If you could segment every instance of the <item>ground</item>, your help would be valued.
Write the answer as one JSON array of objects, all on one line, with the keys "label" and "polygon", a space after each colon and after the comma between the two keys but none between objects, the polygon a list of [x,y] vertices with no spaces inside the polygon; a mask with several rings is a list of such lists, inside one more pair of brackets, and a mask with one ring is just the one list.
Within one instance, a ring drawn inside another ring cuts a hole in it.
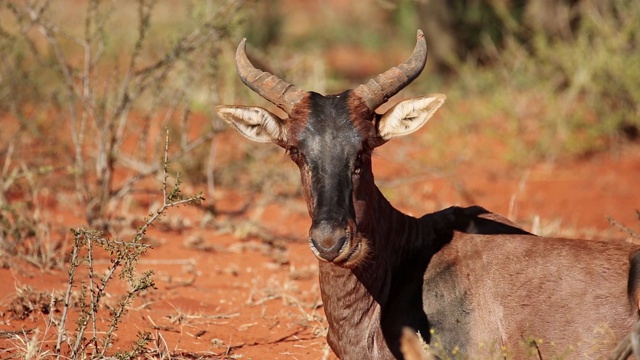
[{"label": "ground", "polygon": [[[152,247],[140,261],[139,271],[154,269],[156,289],[144,292],[132,305],[116,332],[115,349],[128,349],[139,331],[150,331],[154,339],[149,346],[157,356],[170,353],[172,358],[335,359],[325,343],[326,325],[317,279],[317,263],[306,243],[306,233],[310,222],[301,196],[291,196],[278,200],[256,191],[249,193],[218,185],[215,196],[216,217],[196,206],[171,209],[161,223],[150,230],[146,241]],[[425,163],[424,159],[431,150],[424,142],[414,141],[411,136],[383,146],[374,157],[374,171],[378,185],[395,206],[414,216],[453,205],[477,204],[508,217],[536,234],[614,241],[632,241],[631,236],[610,223],[608,216],[633,229],[640,225],[635,212],[640,206],[640,145],[627,143],[614,150],[578,159],[557,159],[516,166],[505,160],[486,140],[468,141],[461,146],[453,139],[431,140],[444,142],[449,160],[440,159],[438,168]],[[48,298],[38,300],[38,294],[62,293],[66,289],[68,276],[65,269],[41,270],[19,259],[8,259],[0,273],[0,358],[15,358],[25,351],[30,338],[43,355],[51,351],[57,337],[55,328],[45,326],[50,315],[44,308]],[[82,225],[82,212],[59,201],[43,202],[58,228],[76,227]],[[223,134],[219,153],[234,153],[234,144],[246,141],[229,130]],[[297,171],[286,157],[263,164],[293,174]],[[115,305],[122,290],[116,287],[109,292],[101,321],[109,320],[108,305]],[[107,255],[97,255],[96,269],[104,269],[109,265]],[[15,307],[29,299],[36,308],[20,313]],[[134,227],[133,223],[123,225],[123,233]],[[240,211],[246,203],[254,204],[246,212]],[[247,177],[256,169],[244,168]],[[54,318],[59,318],[61,313],[53,311]],[[187,185],[187,191],[199,189]],[[69,232],[57,236],[69,238]]]}]

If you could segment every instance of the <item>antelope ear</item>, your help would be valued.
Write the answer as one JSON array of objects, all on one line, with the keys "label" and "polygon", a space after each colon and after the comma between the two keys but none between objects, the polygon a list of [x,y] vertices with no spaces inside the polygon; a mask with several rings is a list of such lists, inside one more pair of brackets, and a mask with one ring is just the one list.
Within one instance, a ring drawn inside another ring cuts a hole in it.
[{"label": "antelope ear", "polygon": [[263,108],[259,107],[239,106],[217,106],[216,110],[218,114],[225,122],[244,136],[253,141],[264,143],[274,142],[277,143],[283,143],[286,137],[286,121]]},{"label": "antelope ear", "polygon": [[379,136],[386,141],[392,138],[409,134],[421,128],[444,102],[447,97],[442,94],[432,94],[427,96],[401,101],[395,105],[382,115],[377,126],[378,137]]}]

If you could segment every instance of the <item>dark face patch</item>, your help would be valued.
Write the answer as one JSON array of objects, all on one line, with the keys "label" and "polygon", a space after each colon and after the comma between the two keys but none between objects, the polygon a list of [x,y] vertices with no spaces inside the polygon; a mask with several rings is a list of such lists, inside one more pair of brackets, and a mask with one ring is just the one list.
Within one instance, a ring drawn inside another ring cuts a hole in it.
[{"label": "dark face patch", "polygon": [[310,242],[315,254],[321,259],[338,263],[345,261],[358,250],[358,244],[353,242],[357,232],[357,228],[354,199],[364,165],[370,173],[369,157],[371,152],[367,145],[373,128],[373,123],[367,119],[354,122],[354,113],[349,91],[337,95],[325,96],[310,92],[307,99],[309,112],[305,121],[294,119],[298,124],[289,134],[287,148],[292,158],[300,168],[304,192],[312,222],[310,233]]}]

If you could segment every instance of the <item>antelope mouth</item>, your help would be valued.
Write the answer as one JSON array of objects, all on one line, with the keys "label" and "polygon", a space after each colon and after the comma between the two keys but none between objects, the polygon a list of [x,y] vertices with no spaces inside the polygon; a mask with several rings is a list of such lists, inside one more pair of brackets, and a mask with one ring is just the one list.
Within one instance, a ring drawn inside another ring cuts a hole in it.
[{"label": "antelope mouth", "polygon": [[364,252],[367,247],[363,240],[357,236],[354,236],[354,232],[348,226],[345,230],[344,242],[338,251],[338,255],[334,258],[328,259],[321,253],[311,239],[309,239],[309,245],[314,255],[321,261],[327,262],[341,267],[352,268],[362,261]]},{"label": "antelope mouth", "polygon": [[[341,255],[334,259],[333,263],[340,266],[348,268],[352,267],[360,261],[357,260],[361,257],[358,255],[362,252],[363,245],[362,241],[358,241],[354,246],[351,246],[351,249],[345,248],[347,246],[346,242],[343,247],[345,252],[341,252]],[[354,239],[352,238],[350,244]]]}]

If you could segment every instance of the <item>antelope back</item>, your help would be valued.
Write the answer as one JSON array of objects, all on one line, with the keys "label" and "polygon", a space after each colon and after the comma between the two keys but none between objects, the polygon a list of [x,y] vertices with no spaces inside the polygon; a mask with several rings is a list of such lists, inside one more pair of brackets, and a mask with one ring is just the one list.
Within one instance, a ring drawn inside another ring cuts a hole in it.
[{"label": "antelope back", "polygon": [[423,290],[424,310],[435,333],[434,338],[440,341],[444,349],[451,351],[456,347],[473,358],[499,354],[504,347],[512,358],[521,358],[533,354],[541,354],[542,358],[556,358],[581,359],[605,357],[638,319],[636,307],[630,305],[627,296],[627,281],[629,270],[628,256],[636,248],[631,244],[547,238],[522,235],[496,235],[486,236],[456,233],[452,241],[432,257],[425,274]]}]

